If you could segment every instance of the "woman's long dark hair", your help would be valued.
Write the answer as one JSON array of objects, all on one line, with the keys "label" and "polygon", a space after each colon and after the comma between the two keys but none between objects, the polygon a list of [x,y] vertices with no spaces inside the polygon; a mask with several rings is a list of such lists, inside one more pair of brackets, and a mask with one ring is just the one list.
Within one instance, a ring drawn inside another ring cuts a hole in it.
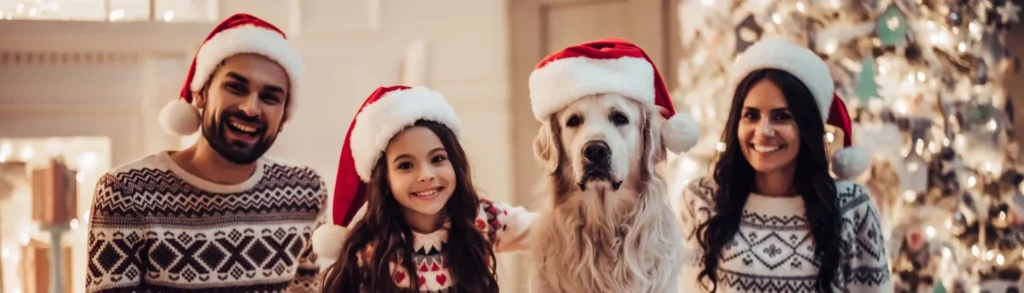
[{"label": "woman's long dark hair", "polygon": [[729,116],[723,136],[726,147],[718,159],[713,176],[718,188],[714,196],[714,214],[704,223],[698,227],[698,239],[704,252],[702,259],[703,267],[697,279],[709,278],[712,283],[712,292],[716,291],[719,279],[717,273],[722,249],[738,232],[744,206],[753,187],[755,170],[743,156],[737,133],[745,98],[753,86],[762,81],[772,82],[781,89],[799,130],[800,149],[796,159],[796,173],[794,178],[801,178],[792,183],[805,202],[806,215],[814,242],[814,254],[820,269],[816,284],[821,292],[831,292],[840,263],[840,234],[842,223],[835,183],[829,172],[826,147],[824,141],[825,129],[815,100],[806,86],[792,75],[784,71],[772,69],[764,69],[753,72],[741,81],[734,95]]},{"label": "woman's long dark hair", "polygon": [[[404,267],[411,285],[408,291],[418,292],[417,271],[412,261],[412,230],[405,222],[401,212],[402,207],[392,195],[389,186],[386,160],[382,155],[372,173],[370,181],[360,192],[365,192],[368,199],[367,211],[363,219],[354,224],[343,246],[342,255],[324,274],[323,292],[402,292],[393,280],[389,267],[389,262],[395,262]],[[444,208],[451,222],[447,232],[450,236],[443,249],[443,255],[448,261],[448,269],[455,281],[453,286],[454,292],[498,292],[497,278],[495,274],[496,261],[492,243],[473,225],[478,212],[480,200],[472,183],[469,166],[463,148],[455,135],[448,127],[432,121],[420,120],[413,125],[426,127],[438,136],[447,151],[449,160],[456,175],[456,189]],[[359,265],[357,255],[366,253],[368,246],[372,254]]]}]

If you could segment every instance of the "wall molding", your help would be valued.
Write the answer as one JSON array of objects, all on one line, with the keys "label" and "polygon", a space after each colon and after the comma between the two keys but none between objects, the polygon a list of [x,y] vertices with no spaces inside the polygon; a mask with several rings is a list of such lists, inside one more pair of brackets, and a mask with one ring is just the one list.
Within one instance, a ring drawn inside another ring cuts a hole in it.
[{"label": "wall molding", "polygon": [[137,53],[128,52],[72,51],[33,51],[11,50],[0,50],[0,68],[25,67],[60,67],[83,66],[137,66],[144,57]]}]

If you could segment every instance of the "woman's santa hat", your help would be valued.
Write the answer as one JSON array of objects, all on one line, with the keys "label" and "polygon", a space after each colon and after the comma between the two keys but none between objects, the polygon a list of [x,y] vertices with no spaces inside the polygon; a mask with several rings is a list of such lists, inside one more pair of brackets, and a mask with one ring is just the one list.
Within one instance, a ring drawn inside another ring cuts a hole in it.
[{"label": "woman's santa hat", "polygon": [[766,38],[752,45],[737,59],[730,71],[730,78],[732,89],[738,87],[739,82],[754,71],[764,69],[776,69],[785,71],[796,77],[807,87],[814,97],[824,122],[843,131],[843,149],[838,150],[833,157],[833,172],[841,179],[852,179],[857,177],[867,170],[870,164],[870,160],[866,151],[852,146],[852,124],[847,110],[843,101],[835,94],[834,83],[828,67],[822,59],[810,50],[781,38]]},{"label": "woman's santa hat", "polygon": [[247,14],[236,14],[222,21],[207,37],[194,58],[178,98],[166,105],[159,115],[160,126],[166,131],[174,135],[186,136],[196,132],[200,127],[201,119],[199,111],[193,104],[194,100],[193,93],[201,91],[221,62],[235,55],[249,53],[261,55],[279,64],[287,73],[290,83],[290,95],[286,109],[286,120],[294,112],[295,106],[305,69],[301,56],[288,42],[284,33],[268,22]]},{"label": "woman's santa hat", "polygon": [[348,232],[347,227],[366,200],[364,190],[371,177],[373,170],[392,138],[401,131],[421,120],[433,121],[447,126],[457,137],[461,137],[463,127],[461,121],[451,106],[440,93],[421,87],[392,86],[379,88],[371,94],[363,104],[350,125],[344,142],[337,174],[333,203],[333,224],[326,224],[315,231],[312,236],[313,250],[319,257],[337,261]]},{"label": "woman's santa hat", "polygon": [[530,97],[535,118],[545,123],[549,116],[582,97],[599,94],[617,94],[648,105],[652,104],[663,108],[662,115],[668,120],[661,132],[666,148],[676,153],[686,151],[695,145],[699,138],[700,127],[690,116],[675,112],[666,86],[659,72],[645,52],[637,46],[625,40],[609,38],[572,46],[551,54],[539,62],[529,79]]}]

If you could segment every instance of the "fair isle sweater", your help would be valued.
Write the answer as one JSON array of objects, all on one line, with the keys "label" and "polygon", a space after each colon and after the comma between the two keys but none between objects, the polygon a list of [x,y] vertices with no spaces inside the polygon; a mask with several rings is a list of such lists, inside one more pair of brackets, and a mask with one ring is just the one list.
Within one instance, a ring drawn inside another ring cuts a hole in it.
[{"label": "fair isle sweater", "polygon": [[[445,246],[449,237],[446,224],[443,228],[428,234],[420,233],[413,231],[413,249],[412,256],[416,272],[411,274],[399,263],[393,261],[389,264],[393,280],[399,288],[411,289],[416,286],[415,291],[433,293],[450,292],[458,280],[448,272],[448,261],[444,256]],[[524,250],[529,243],[530,227],[536,214],[521,207],[513,207],[501,202],[482,199],[475,223],[476,228],[483,233],[484,237],[493,244],[495,252],[502,252]],[[360,265],[367,259],[371,258],[373,253],[372,247],[363,249],[358,261]],[[417,278],[415,284],[411,278]]]},{"label": "fair isle sweater", "polygon": [[[744,206],[739,231],[723,249],[717,273],[718,279],[718,292],[816,292],[818,261],[813,254],[814,244],[805,212],[804,200],[800,197],[770,197],[751,193]],[[862,186],[850,181],[837,181],[836,186],[843,220],[841,262],[833,288],[835,292],[892,292],[887,256],[878,217],[878,210]],[[699,282],[697,277],[703,265],[700,261],[702,251],[697,236],[697,227],[713,213],[713,197],[716,187],[713,178],[705,177],[692,181],[684,191],[682,213],[686,253],[680,288],[691,288],[709,291],[711,285],[707,278]]]},{"label": "fair isle sweater", "polygon": [[315,292],[319,290],[318,268],[311,247],[310,234],[322,222],[322,215],[327,195],[325,185],[313,170],[264,158],[258,159],[256,171],[248,180],[236,185],[225,185],[209,182],[186,172],[172,161],[168,152],[161,152],[111,170],[98,181],[90,214],[86,292]]}]

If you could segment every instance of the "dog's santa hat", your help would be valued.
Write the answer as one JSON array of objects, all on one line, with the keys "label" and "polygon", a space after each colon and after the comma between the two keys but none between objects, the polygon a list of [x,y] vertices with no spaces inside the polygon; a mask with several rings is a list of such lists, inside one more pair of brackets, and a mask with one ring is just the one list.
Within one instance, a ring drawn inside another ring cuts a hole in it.
[{"label": "dog's santa hat", "polygon": [[626,40],[609,38],[572,46],[551,54],[539,62],[529,78],[530,97],[535,118],[542,122],[546,121],[549,116],[580,98],[590,95],[613,93],[626,97],[648,105],[653,104],[664,109],[661,113],[667,120],[661,134],[666,148],[675,153],[686,151],[695,145],[699,139],[700,127],[689,115],[676,113],[666,86],[659,72],[645,52],[640,48]]},{"label": "dog's santa hat", "polygon": [[736,89],[741,81],[752,72],[763,69],[776,69],[788,72],[802,82],[812,94],[816,102],[823,121],[843,131],[843,149],[838,150],[833,157],[832,170],[841,179],[852,179],[857,177],[869,168],[870,162],[867,152],[863,149],[852,146],[853,137],[851,119],[844,103],[835,93],[833,80],[828,67],[820,57],[808,49],[784,39],[775,37],[770,37],[755,43],[737,58],[730,71],[731,88]]},{"label": "dog's santa hat", "polygon": [[160,126],[170,134],[186,136],[196,132],[200,128],[201,120],[199,109],[193,105],[193,93],[201,91],[221,62],[235,55],[249,53],[261,55],[279,64],[286,72],[289,78],[290,90],[285,119],[289,118],[294,111],[305,69],[301,56],[288,42],[284,33],[270,23],[248,14],[235,14],[223,21],[213,29],[199,49],[193,60],[188,74],[177,99],[165,105],[159,115]]},{"label": "dog's santa hat", "polygon": [[440,93],[421,87],[391,86],[379,88],[370,95],[362,105],[349,127],[344,143],[339,164],[332,208],[333,224],[326,224],[317,229],[312,236],[313,251],[320,257],[332,260],[338,260],[348,231],[347,227],[367,200],[363,191],[371,177],[373,170],[393,136],[420,120],[427,120],[442,124],[449,128],[457,137],[461,138],[463,128],[462,123],[451,106]]}]

